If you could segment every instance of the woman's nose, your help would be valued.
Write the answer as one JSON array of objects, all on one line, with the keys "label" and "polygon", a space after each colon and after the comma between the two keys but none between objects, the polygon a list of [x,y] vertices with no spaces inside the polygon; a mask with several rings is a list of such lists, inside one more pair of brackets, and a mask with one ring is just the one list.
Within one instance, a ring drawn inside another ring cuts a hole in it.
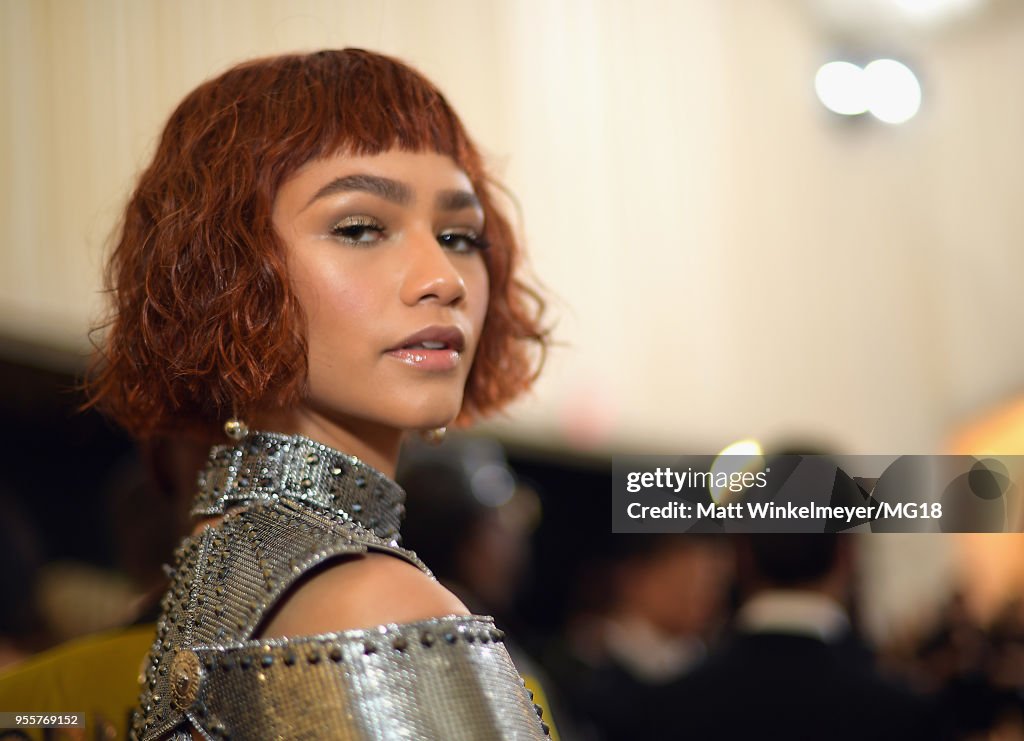
[{"label": "woman's nose", "polygon": [[433,233],[411,237],[406,253],[408,262],[401,291],[403,302],[410,306],[425,302],[434,301],[442,305],[454,305],[463,299],[466,293],[466,287],[461,274],[453,263],[448,253],[438,242]]}]

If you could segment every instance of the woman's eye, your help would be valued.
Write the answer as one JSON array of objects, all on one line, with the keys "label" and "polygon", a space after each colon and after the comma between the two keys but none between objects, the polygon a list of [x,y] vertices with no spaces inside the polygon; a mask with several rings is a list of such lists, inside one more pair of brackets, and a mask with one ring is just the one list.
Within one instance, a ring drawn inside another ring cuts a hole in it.
[{"label": "woman's eye", "polygon": [[375,220],[364,217],[353,217],[344,220],[332,227],[331,234],[351,244],[366,245],[376,243],[382,239],[385,231],[384,227]]},{"label": "woman's eye", "polygon": [[472,251],[485,249],[489,246],[489,242],[475,232],[471,231],[455,231],[453,232],[444,232],[438,236],[438,242],[444,247],[458,253],[467,253]]}]

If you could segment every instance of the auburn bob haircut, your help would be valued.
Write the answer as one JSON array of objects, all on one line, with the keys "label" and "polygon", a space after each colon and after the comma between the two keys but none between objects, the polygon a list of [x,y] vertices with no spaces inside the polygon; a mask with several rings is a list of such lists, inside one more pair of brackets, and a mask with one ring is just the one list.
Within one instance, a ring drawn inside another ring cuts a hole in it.
[{"label": "auburn bob haircut", "polygon": [[105,278],[113,304],[86,383],[88,406],[99,407],[139,438],[175,431],[213,432],[227,417],[260,407],[284,406],[301,399],[306,379],[305,317],[288,281],[284,245],[272,227],[272,207],[280,185],[308,161],[342,152],[370,156],[393,148],[447,154],[469,177],[485,212],[485,235],[492,247],[482,253],[489,273],[490,300],[459,423],[497,410],[531,384],[542,360],[546,334],[538,322],[544,306],[536,294],[514,276],[521,251],[508,221],[495,205],[495,192],[478,152],[448,102],[425,77],[396,59],[357,49],[273,57],[244,63],[203,84],[186,97],[170,117],[155,154],[130,199]]}]

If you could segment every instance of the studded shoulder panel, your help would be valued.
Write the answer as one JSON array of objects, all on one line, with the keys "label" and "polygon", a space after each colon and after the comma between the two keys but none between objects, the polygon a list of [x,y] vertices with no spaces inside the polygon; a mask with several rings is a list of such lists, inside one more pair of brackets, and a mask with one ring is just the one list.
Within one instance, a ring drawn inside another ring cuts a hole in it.
[{"label": "studded shoulder panel", "polygon": [[449,741],[486,741],[490,739],[543,740],[547,731],[502,642],[503,634],[488,617],[451,616],[412,623],[299,638],[249,641],[232,648],[200,646],[171,655],[169,691],[183,718],[211,739],[407,739]]}]

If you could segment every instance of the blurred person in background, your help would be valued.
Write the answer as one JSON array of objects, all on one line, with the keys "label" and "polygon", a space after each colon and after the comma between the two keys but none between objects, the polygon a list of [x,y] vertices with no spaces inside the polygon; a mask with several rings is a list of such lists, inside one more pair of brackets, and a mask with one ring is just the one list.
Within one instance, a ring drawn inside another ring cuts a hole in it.
[{"label": "blurred person in background", "polygon": [[39,608],[36,584],[42,557],[38,535],[19,505],[19,497],[11,492],[0,490],[0,671],[14,666],[45,644],[48,637]]},{"label": "blurred person in background", "polygon": [[[126,738],[133,703],[138,695],[137,674],[151,643],[167,578],[162,566],[186,527],[186,506],[195,489],[195,475],[183,473],[201,466],[207,450],[184,436],[151,439],[139,447],[139,455],[119,460],[102,484],[98,498],[108,515],[117,570],[72,560],[54,562],[40,569],[31,564],[22,569],[16,559],[4,573],[4,579],[26,584],[36,583],[34,592],[1,604],[22,614],[30,610],[33,635],[42,638],[31,645],[42,652],[24,656],[19,664],[0,669],[0,709],[50,708],[77,712],[86,709],[85,727],[73,730],[97,738]],[[13,546],[33,534],[12,511],[0,521],[0,525],[14,536],[4,540]],[[20,738],[47,739],[51,731],[28,728]]]},{"label": "blurred person in background", "polygon": [[1020,610],[1022,602],[1018,596],[1010,598],[987,626],[972,613],[964,592],[957,589],[928,622],[929,628],[915,632],[887,650],[888,665],[940,700],[944,721],[957,738],[987,737],[1024,739],[1024,627]]},{"label": "blurred person in background", "polygon": [[923,616],[922,624],[901,634],[883,646],[880,656],[889,670],[903,677],[914,687],[935,698],[941,708],[943,726],[957,739],[1024,739],[1024,600],[1018,595],[1010,595],[989,623],[983,620],[972,610],[964,588],[959,588],[933,615]]},{"label": "blurred person in background", "polygon": [[[549,666],[564,694],[584,738],[605,741],[644,738],[638,730],[648,722],[658,727],[674,717],[674,708],[647,708],[646,698],[657,689],[672,686],[702,660],[721,619],[731,577],[732,561],[726,540],[715,536],[671,534],[619,535],[613,536],[613,556],[603,565],[592,570],[590,578],[604,595],[604,602],[572,618],[564,639],[552,652]],[[640,720],[637,708],[656,714]]]},{"label": "blurred person in background", "polygon": [[852,536],[835,534],[750,534],[737,539],[738,576],[744,599],[735,619],[735,634],[683,680],[645,698],[645,705],[674,717],[673,722],[648,728],[649,738],[926,739],[945,737],[931,703],[879,675],[873,664],[872,654],[851,623],[849,611],[855,573],[855,541]]},{"label": "blurred person in background", "polygon": [[1003,729],[1009,738],[1010,728],[1017,738],[1024,738],[1024,599],[1018,594],[1008,599],[992,622],[986,635],[988,651],[984,667],[993,700],[991,705],[992,713],[988,720],[992,729]]}]

